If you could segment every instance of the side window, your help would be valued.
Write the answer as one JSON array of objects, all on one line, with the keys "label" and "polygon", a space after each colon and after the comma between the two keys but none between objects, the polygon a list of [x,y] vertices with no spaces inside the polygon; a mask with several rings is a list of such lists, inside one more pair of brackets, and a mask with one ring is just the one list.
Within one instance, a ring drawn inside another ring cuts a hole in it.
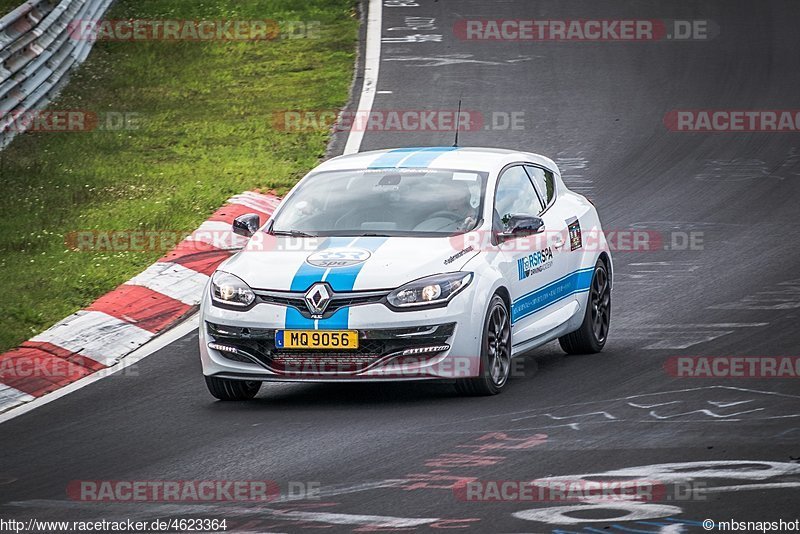
[{"label": "side window", "polygon": [[542,206],[529,178],[522,166],[515,166],[506,170],[500,177],[495,195],[495,225],[499,230],[505,224],[511,215],[535,215],[542,211]]},{"label": "side window", "polygon": [[535,184],[538,191],[545,203],[545,206],[549,205],[553,199],[555,194],[555,182],[553,173],[535,166],[526,165],[525,168]]}]

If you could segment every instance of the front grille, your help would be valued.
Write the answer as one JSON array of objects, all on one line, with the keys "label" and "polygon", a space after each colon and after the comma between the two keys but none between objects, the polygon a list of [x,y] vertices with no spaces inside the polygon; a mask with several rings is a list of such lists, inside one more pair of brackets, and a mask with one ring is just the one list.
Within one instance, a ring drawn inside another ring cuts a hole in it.
[{"label": "front grille", "polygon": [[207,330],[212,342],[221,345],[230,347],[237,352],[219,351],[224,357],[236,361],[245,361],[258,364],[274,372],[282,374],[294,373],[299,374],[352,373],[364,370],[382,360],[389,360],[401,355],[404,350],[437,345],[446,345],[449,338],[454,333],[455,323],[450,323],[425,327],[359,330],[359,349],[347,351],[295,349],[276,349],[275,344],[275,329],[258,329],[227,326],[206,322]]},{"label": "front grille", "polygon": [[335,292],[330,290],[331,295],[329,304],[321,317],[312,317],[305,302],[305,292],[272,291],[264,290],[253,290],[257,298],[257,302],[295,308],[306,318],[317,318],[326,319],[330,317],[341,308],[378,303],[382,302],[391,290]]}]

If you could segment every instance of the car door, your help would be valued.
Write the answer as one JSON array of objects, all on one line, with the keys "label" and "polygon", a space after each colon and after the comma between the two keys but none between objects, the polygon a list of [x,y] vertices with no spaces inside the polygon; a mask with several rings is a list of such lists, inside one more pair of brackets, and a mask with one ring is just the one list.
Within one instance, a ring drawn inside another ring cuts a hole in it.
[{"label": "car door", "polygon": [[566,222],[549,213],[535,188],[532,180],[522,164],[508,166],[501,174],[495,191],[493,221],[493,231],[500,232],[505,231],[505,223],[511,215],[541,216],[545,223],[544,231],[536,235],[507,240],[497,245],[497,265],[508,285],[512,303],[512,345],[519,345],[544,332],[540,331],[541,321],[559,307],[559,295],[551,293],[555,283],[566,274],[568,267],[563,254],[559,254],[559,248],[563,248],[563,234],[566,230]]}]

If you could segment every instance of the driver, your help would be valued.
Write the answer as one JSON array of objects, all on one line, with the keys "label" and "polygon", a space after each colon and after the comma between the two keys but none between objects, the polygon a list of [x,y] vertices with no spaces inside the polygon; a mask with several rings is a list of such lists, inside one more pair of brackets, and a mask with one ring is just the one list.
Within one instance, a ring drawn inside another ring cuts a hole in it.
[{"label": "driver", "polygon": [[454,214],[457,222],[457,230],[461,231],[469,229],[473,227],[477,221],[477,209],[472,206],[471,199],[472,195],[468,187],[457,191],[447,197],[446,202],[446,210]]}]

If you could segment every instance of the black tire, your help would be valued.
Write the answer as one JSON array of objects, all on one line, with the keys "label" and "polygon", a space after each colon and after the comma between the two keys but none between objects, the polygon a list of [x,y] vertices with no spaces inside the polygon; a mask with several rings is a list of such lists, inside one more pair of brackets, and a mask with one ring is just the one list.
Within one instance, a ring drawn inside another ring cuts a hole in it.
[{"label": "black tire", "polygon": [[510,374],[511,364],[511,337],[510,316],[504,300],[497,295],[493,295],[487,310],[482,335],[480,363],[480,375],[476,377],[460,379],[456,380],[456,389],[460,394],[470,396],[486,396],[499,394],[507,383]]},{"label": "black tire", "polygon": [[563,350],[569,354],[591,354],[601,352],[607,340],[611,317],[611,282],[606,265],[602,260],[597,260],[590,287],[584,319],[579,329],[558,339]]},{"label": "black tire", "polygon": [[226,401],[238,401],[249,400],[255,397],[261,386],[261,382],[255,381],[234,380],[219,378],[211,376],[205,376],[206,384],[210,393],[219,400]]}]

